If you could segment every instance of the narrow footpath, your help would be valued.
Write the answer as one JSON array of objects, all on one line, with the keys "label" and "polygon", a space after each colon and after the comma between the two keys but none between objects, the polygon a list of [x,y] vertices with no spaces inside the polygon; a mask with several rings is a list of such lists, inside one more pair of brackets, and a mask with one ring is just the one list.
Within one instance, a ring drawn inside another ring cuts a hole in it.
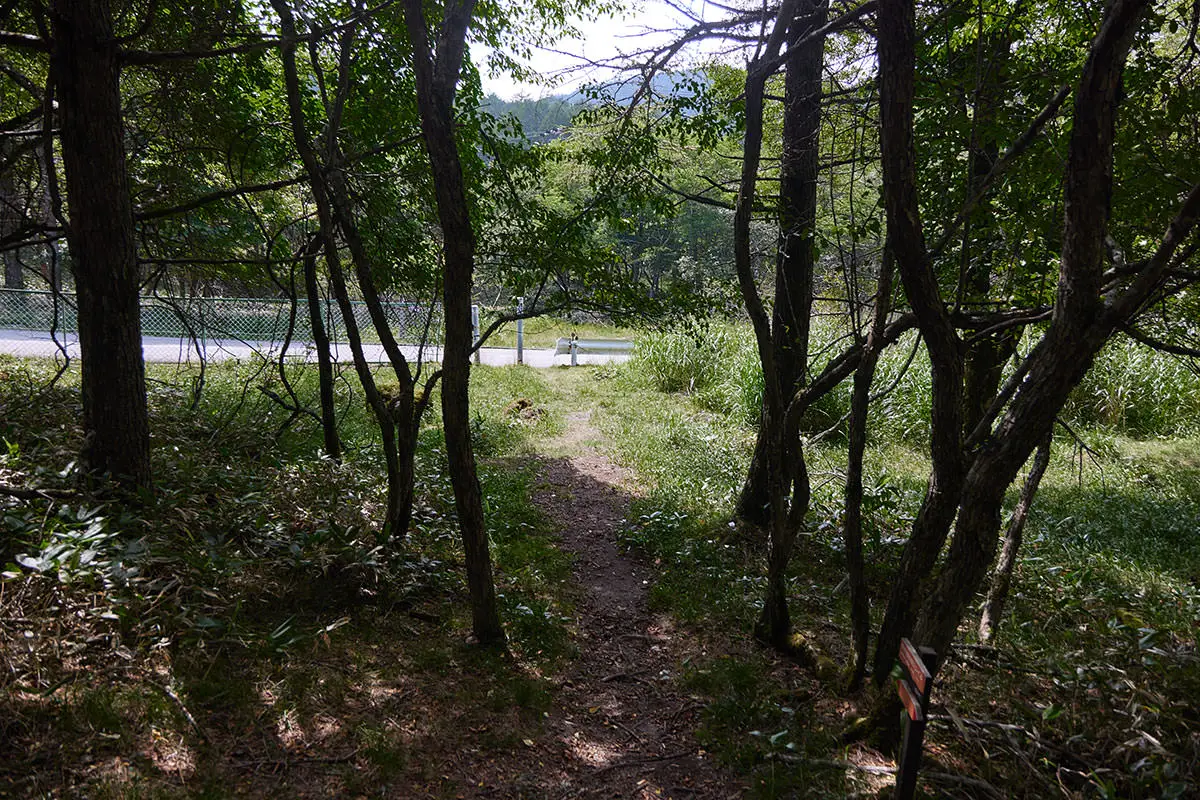
[{"label": "narrow footpath", "polygon": [[693,736],[701,706],[678,687],[677,667],[684,655],[697,653],[700,646],[647,606],[650,572],[620,551],[616,536],[628,516],[631,476],[588,444],[600,437],[586,412],[569,415],[567,432],[553,444],[573,455],[545,461],[535,501],[559,528],[563,547],[576,555],[574,577],[583,591],[576,610],[579,656],[566,672],[542,736],[533,745],[541,772],[540,784],[527,794],[515,788],[512,795],[560,798],[733,798],[743,796],[744,786],[700,747]]}]

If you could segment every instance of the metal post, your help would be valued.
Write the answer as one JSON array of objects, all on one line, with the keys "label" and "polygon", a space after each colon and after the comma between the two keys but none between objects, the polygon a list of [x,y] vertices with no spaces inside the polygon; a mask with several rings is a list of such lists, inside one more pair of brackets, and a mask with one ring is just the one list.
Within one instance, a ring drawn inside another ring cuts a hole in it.
[{"label": "metal post", "polygon": [[578,340],[573,337],[570,343],[570,348],[571,366],[574,367],[578,365],[577,357],[578,353]]},{"label": "metal post", "polygon": [[[473,304],[471,308],[471,315],[473,344],[478,345],[480,337],[480,327],[479,306]],[[475,364],[481,364],[481,354],[480,349],[476,348],[474,352],[474,360]]]},{"label": "metal post", "polygon": [[[516,360],[518,365],[523,364],[523,319],[518,318],[516,324]],[[523,314],[524,310],[524,297],[517,298],[517,311],[518,315]]]}]

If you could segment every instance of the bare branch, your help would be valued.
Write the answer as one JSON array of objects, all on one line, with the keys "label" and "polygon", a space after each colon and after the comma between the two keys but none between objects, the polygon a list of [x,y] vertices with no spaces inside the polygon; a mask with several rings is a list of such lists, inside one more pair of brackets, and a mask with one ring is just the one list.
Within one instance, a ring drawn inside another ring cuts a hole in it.
[{"label": "bare branch", "polygon": [[0,31],[0,46],[11,47],[16,49],[31,50],[41,52],[49,52],[51,45],[51,40],[42,37],[16,32]]},{"label": "bare branch", "polygon": [[1168,343],[1143,332],[1131,325],[1121,325],[1120,330],[1134,340],[1155,350],[1186,358],[1200,358],[1200,348],[1196,348]]}]

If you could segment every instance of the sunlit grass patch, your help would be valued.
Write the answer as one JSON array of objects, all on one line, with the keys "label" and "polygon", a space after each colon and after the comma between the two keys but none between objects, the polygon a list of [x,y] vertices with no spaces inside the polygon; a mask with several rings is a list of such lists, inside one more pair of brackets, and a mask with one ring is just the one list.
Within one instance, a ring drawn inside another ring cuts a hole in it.
[{"label": "sunlit grass patch", "polygon": [[[575,321],[554,317],[538,317],[525,320],[523,335],[524,347],[530,349],[545,349],[553,347],[559,338],[568,338],[574,334],[581,339],[615,339],[632,340],[640,337],[645,332],[596,320],[582,320]],[[503,324],[486,342],[487,347],[516,348],[516,322]],[[499,313],[500,309],[484,310],[481,316],[481,327],[486,328]],[[503,309],[504,313],[512,313],[512,309]]]}]

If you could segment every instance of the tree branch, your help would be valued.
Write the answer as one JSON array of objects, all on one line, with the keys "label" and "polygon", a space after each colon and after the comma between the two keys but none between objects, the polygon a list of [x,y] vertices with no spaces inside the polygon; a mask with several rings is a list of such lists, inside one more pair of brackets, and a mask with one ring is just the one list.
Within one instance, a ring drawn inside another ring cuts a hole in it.
[{"label": "tree branch", "polygon": [[37,36],[16,32],[0,31],[0,46],[11,47],[16,49],[29,50],[48,53],[51,47],[51,40]]},{"label": "tree branch", "polygon": [[162,64],[184,61],[191,61],[250,53],[273,48],[293,46],[299,43],[322,38],[357,24],[362,20],[370,17],[392,5],[396,0],[385,0],[380,4],[352,15],[342,22],[322,28],[318,28],[301,35],[269,37],[227,47],[204,50],[148,51],[140,50],[126,50],[121,53],[122,64],[140,66]]},{"label": "tree branch", "polygon": [[218,201],[255,193],[280,189],[304,183],[307,179],[307,174],[265,183],[248,185],[215,191],[198,197],[176,206],[146,210],[135,213],[135,221],[144,222],[185,213]]},{"label": "tree branch", "polygon": [[1195,348],[1172,344],[1153,337],[1128,324],[1120,325],[1120,330],[1134,340],[1155,350],[1186,358],[1200,358],[1200,348]]}]

